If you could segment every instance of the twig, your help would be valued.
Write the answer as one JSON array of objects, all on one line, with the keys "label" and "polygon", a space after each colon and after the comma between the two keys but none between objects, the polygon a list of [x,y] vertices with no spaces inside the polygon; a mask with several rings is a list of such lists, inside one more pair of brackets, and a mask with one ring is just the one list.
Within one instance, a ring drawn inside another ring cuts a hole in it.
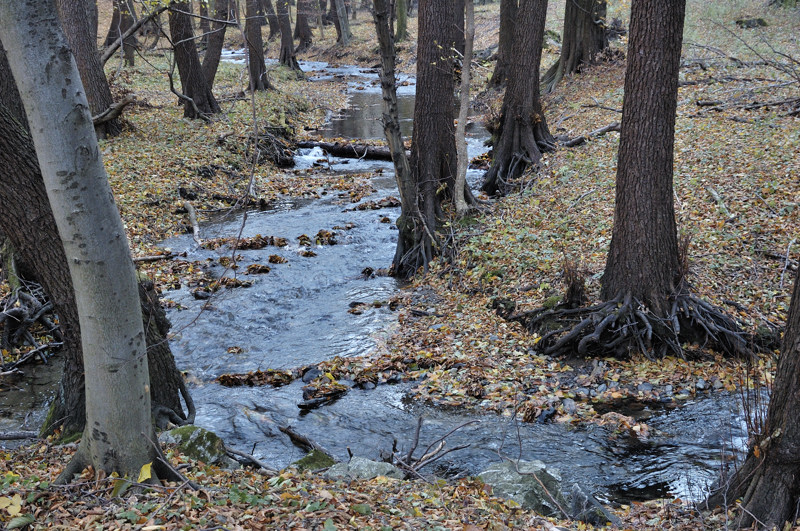
[{"label": "twig", "polygon": [[593,131],[585,135],[583,135],[567,141],[562,144],[565,147],[575,147],[583,144],[591,139],[605,134],[612,131],[620,131],[620,122],[615,122],[613,123]]},{"label": "twig", "polygon": [[783,289],[784,281],[785,274],[789,264],[789,258],[790,250],[797,238],[791,240],[791,241],[787,247],[786,254],[784,260],[784,266],[782,271],[779,285],[781,289]]},{"label": "twig", "polygon": [[226,445],[225,448],[226,453],[243,458],[260,468],[261,471],[263,471],[264,475],[271,476],[276,476],[278,473],[278,471],[267,465],[250,454],[231,448]]}]

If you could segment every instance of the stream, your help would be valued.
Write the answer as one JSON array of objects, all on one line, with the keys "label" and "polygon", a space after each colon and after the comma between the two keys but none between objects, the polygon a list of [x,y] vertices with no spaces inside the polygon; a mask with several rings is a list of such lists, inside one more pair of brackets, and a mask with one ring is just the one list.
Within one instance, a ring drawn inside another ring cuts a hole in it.
[{"label": "stream", "polygon": [[[354,388],[336,402],[308,412],[299,410],[304,382],[298,380],[283,387],[224,387],[214,381],[221,374],[308,366],[331,358],[363,355],[380,346],[397,327],[397,316],[385,303],[356,315],[347,312],[353,303],[387,301],[403,287],[386,276],[362,277],[362,269],[389,267],[393,256],[397,233],[393,223],[400,209],[349,210],[353,205],[331,192],[319,199],[284,199],[268,210],[248,212],[243,234],[284,237],[290,245],[238,251],[241,270],[254,263],[266,263],[269,255],[280,255],[286,262],[272,265],[269,274],[244,277],[254,282],[250,288],[221,289],[208,301],[196,300],[187,287],[165,293],[163,298],[177,303],[168,312],[175,335],[171,345],[178,367],[188,372],[191,393],[197,408],[196,424],[217,432],[228,444],[280,469],[305,455],[277,428],[288,425],[323,446],[338,460],[346,460],[349,452],[373,459],[390,450],[396,438],[400,449],[408,448],[419,415],[425,418],[419,444],[423,447],[465,421],[479,420],[448,437],[448,447],[470,443],[469,448],[446,455],[430,473],[451,478],[477,474],[502,455],[527,460],[538,459],[561,472],[565,488],[577,481],[603,501],[623,502],[673,496],[691,500],[701,499],[726,462],[740,454],[747,436],[737,396],[725,393],[623,413],[646,419],[652,434],[646,442],[614,439],[607,427],[575,427],[555,423],[516,424],[501,416],[424,405],[406,398],[414,383],[384,384],[370,390]],[[301,63],[310,80],[340,78],[347,82],[351,102],[346,112],[333,116],[320,135],[359,139],[382,138],[380,86],[375,71],[353,67],[330,67],[324,63]],[[0,391],[0,430],[33,429],[39,423],[57,376],[27,367],[26,374],[36,373]],[[331,158],[317,171],[372,172],[375,192],[364,201],[397,195],[391,163]],[[164,242],[164,247],[187,254],[187,260],[217,259],[231,251],[199,249],[188,234]],[[202,239],[236,236],[243,223],[241,215],[201,226]],[[337,245],[312,246],[316,257],[301,256],[298,235],[314,236],[320,230],[336,231]],[[409,135],[414,101],[414,79],[406,77],[398,95],[405,135]],[[298,172],[313,166],[324,154],[317,149],[299,151],[296,158]],[[471,130],[468,141],[470,158],[484,152],[485,131]],[[482,173],[471,170],[467,180],[476,187]]]}]

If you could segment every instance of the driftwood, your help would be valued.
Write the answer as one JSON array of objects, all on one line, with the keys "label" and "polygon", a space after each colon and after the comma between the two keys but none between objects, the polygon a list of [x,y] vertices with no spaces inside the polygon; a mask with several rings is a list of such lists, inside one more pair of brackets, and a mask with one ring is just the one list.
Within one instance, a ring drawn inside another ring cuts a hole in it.
[{"label": "driftwood", "polygon": [[332,454],[319,444],[305,436],[297,432],[289,426],[283,426],[278,428],[282,433],[286,434],[295,445],[309,452],[313,450],[316,450],[330,456]]},{"label": "driftwood", "polygon": [[33,431],[13,431],[9,432],[0,432],[0,440],[15,440],[36,439],[39,437],[37,432]]},{"label": "driftwood", "polygon": [[392,161],[391,153],[388,147],[338,142],[303,141],[297,143],[297,147],[302,148],[310,148],[319,147],[334,157],[374,160]]}]

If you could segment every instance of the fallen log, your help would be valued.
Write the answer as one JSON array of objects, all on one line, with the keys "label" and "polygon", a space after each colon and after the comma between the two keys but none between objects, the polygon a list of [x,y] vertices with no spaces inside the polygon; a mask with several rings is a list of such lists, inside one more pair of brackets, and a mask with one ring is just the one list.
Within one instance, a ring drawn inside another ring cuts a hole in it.
[{"label": "fallen log", "polygon": [[297,143],[297,148],[312,148],[319,147],[332,156],[344,158],[351,158],[371,160],[377,160],[392,161],[391,153],[388,147],[338,142],[302,141]]}]

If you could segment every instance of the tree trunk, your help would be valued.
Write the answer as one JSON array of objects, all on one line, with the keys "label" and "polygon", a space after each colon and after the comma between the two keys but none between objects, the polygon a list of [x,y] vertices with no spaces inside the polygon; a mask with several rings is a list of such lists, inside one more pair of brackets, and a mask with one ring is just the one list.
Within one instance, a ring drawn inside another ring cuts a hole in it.
[{"label": "tree trunk", "polygon": [[453,111],[454,83],[452,69],[445,65],[452,65],[452,56],[447,56],[440,43],[449,42],[452,37],[452,28],[441,21],[454,20],[453,2],[442,2],[438,0],[422,0],[419,5],[417,60],[417,92],[414,116],[410,166],[411,170],[414,209],[409,213],[404,213],[398,221],[398,243],[391,270],[394,275],[405,278],[413,276],[421,266],[427,272],[428,265],[435,255],[440,253],[440,242],[436,235],[441,215],[441,202],[453,195],[457,159],[454,138]]},{"label": "tree trunk", "polygon": [[155,434],[152,426],[146,348],[137,293],[136,278],[124,229],[103,166],[86,97],[79,82],[80,78],[52,5],[34,0],[20,0],[0,4],[0,38],[7,50],[10,64],[21,90],[50,204],[66,254],[80,322],[84,362],[87,424],[92,428],[84,433],[78,451],[58,480],[68,481],[88,464],[107,474],[117,472],[124,477],[136,477],[144,464],[153,463],[157,473],[167,473],[157,460],[163,457],[159,449],[152,444]]},{"label": "tree trunk", "polygon": [[[123,51],[124,65],[132,67],[135,65],[135,52],[138,47],[138,43],[135,34],[132,34],[123,39]],[[124,2],[121,8],[120,34],[125,35],[135,22],[134,14],[131,10],[132,6],[130,2]]]},{"label": "tree trunk", "polygon": [[783,341],[764,426],[758,434],[751,434],[752,442],[746,460],[731,479],[709,498],[710,505],[731,504],[740,499],[739,505],[744,508],[736,525],[741,528],[750,528],[755,525],[759,529],[785,529],[785,523],[793,523],[797,517],[797,507],[800,502],[800,416],[796,415],[800,408],[800,322],[800,278],[796,278]]},{"label": "tree trunk", "polygon": [[618,159],[614,225],[601,292],[604,301],[630,295],[647,305],[649,310],[661,317],[669,311],[667,297],[676,292],[680,273],[678,259],[677,233],[673,202],[673,153],[678,81],[685,5],[685,0],[635,0],[632,6],[628,60],[625,78],[623,108]]},{"label": "tree trunk", "polygon": [[[0,84],[6,83],[0,93],[0,206],[0,226],[15,248],[22,269],[42,285],[58,316],[63,342],[60,353],[64,360],[64,368],[58,392],[42,430],[42,435],[47,435],[60,426],[64,437],[84,430],[85,422],[85,401],[82,354],[79,320],[65,252],[60,241],[31,138],[27,131],[27,119],[9,67],[3,60],[4,54],[0,53]],[[163,414],[170,410],[169,418],[187,419],[193,417],[193,407],[184,386],[182,376],[175,366],[164,329],[164,321],[159,321],[161,335],[147,334],[152,404]],[[143,323],[148,326],[161,309],[153,296],[141,299]],[[179,403],[183,393],[188,406],[188,418]]]},{"label": "tree trunk", "polygon": [[257,9],[258,7],[258,0],[246,0],[245,35],[247,41],[248,59],[248,68],[250,80],[250,89],[253,91],[263,91],[269,88],[265,63],[261,26],[258,21]]},{"label": "tree trunk", "polygon": [[262,7],[266,15],[269,26],[269,33],[268,40],[272,40],[281,34],[281,28],[278,16],[271,0],[262,0]]},{"label": "tree trunk", "polygon": [[499,42],[495,68],[489,82],[490,86],[497,87],[505,86],[509,72],[509,64],[512,57],[512,47],[514,42],[515,28],[515,22],[517,14],[518,4],[518,0],[501,0],[500,7]]},{"label": "tree trunk", "polygon": [[[110,107],[113,101],[110,89],[100,59],[97,47],[97,10],[94,1],[84,0],[56,0],[58,13],[69,47],[74,55],[90,107],[90,112],[92,116],[98,115]],[[118,118],[100,124],[95,128],[98,138],[104,138],[116,136],[121,132],[121,126]]]},{"label": "tree trunk", "polygon": [[177,2],[172,5],[169,15],[169,24],[171,37],[182,86],[182,94],[187,98],[184,102],[184,116],[192,119],[203,118],[220,112],[220,108],[207,81],[201,65],[195,44],[188,4],[187,2]]},{"label": "tree trunk", "polygon": [[302,53],[309,49],[313,43],[313,34],[310,27],[308,19],[313,13],[312,6],[312,0],[298,0],[297,5],[296,24],[294,37],[300,41],[294,53]]},{"label": "tree trunk", "polygon": [[457,151],[458,161],[455,185],[454,201],[457,213],[462,216],[468,211],[469,203],[475,201],[466,182],[466,175],[469,163],[466,138],[466,127],[470,103],[470,79],[475,30],[474,17],[474,0],[467,0],[465,4],[465,44],[464,59],[462,63],[460,94],[460,102],[456,134]]},{"label": "tree trunk", "polygon": [[593,64],[597,56],[609,45],[605,27],[606,15],[606,0],[571,0],[566,2],[564,26],[561,53],[559,59],[548,69],[541,82],[546,85],[546,91],[550,92],[565,76],[579,71],[583,65]]},{"label": "tree trunk", "polygon": [[211,26],[209,18],[209,14],[208,3],[205,1],[199,1],[199,12],[200,16],[199,21],[199,26],[201,34],[200,39],[201,48],[207,48],[209,36],[211,31]]},{"label": "tree trunk", "polygon": [[509,74],[498,127],[499,135],[494,144],[492,164],[485,177],[483,188],[489,195],[504,195],[510,190],[512,181],[520,177],[529,166],[537,166],[543,152],[555,149],[555,142],[549,131],[542,109],[539,93],[539,72],[547,6],[547,0],[521,0],[516,14],[514,38],[509,65]]},{"label": "tree trunk", "polygon": [[113,4],[112,18],[103,46],[106,47],[110,46],[114,41],[118,39],[121,33],[120,31],[121,15],[120,5],[123,0],[113,0]]},{"label": "tree trunk", "polygon": [[203,73],[209,88],[213,88],[214,81],[221,57],[227,25],[230,15],[230,0],[215,0],[214,5],[214,17],[215,21],[209,37],[205,55],[202,64]]},{"label": "tree trunk", "polygon": [[277,12],[278,20],[280,25],[281,39],[280,55],[279,60],[280,64],[286,66],[295,71],[301,72],[300,67],[295,55],[290,17],[289,16],[289,9],[288,0],[276,0]]},{"label": "tree trunk", "polygon": [[464,57],[465,45],[465,0],[453,0],[454,6],[454,15],[452,44],[454,49],[457,51],[456,60],[460,57]]},{"label": "tree trunk", "polygon": [[352,37],[352,34],[350,30],[346,6],[344,0],[332,0],[331,12],[337,33],[337,43],[344,45],[348,45]]},{"label": "tree trunk", "polygon": [[399,42],[405,40],[408,36],[407,25],[408,13],[407,0],[396,0],[395,5],[396,28],[395,33],[394,41]]}]

